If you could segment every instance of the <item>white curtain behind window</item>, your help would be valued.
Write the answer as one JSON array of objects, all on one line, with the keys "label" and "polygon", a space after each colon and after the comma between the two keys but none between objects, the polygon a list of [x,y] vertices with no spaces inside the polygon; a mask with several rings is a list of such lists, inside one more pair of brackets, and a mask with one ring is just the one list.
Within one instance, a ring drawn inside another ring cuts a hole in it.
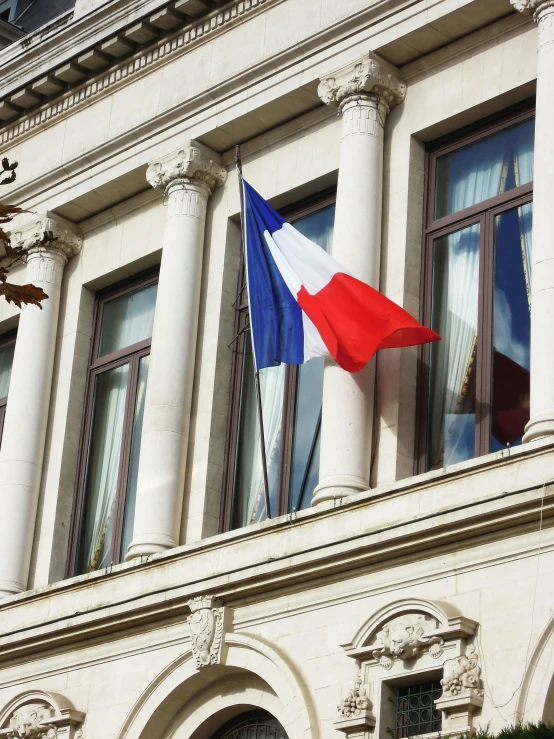
[{"label": "white curtain behind window", "polygon": [[4,398],[8,395],[14,351],[15,349],[15,344],[10,344],[0,350],[0,398]]},{"label": "white curtain behind window", "polygon": [[[125,364],[97,375],[94,402],[92,427],[90,436],[85,488],[84,515],[80,547],[79,570],[83,572],[92,571],[109,565],[111,554],[111,542],[120,464],[124,416],[127,393],[129,364]],[[148,338],[151,334],[155,300],[155,285],[138,291],[138,299],[134,299],[135,294],[114,300],[118,305],[112,311],[108,302],[104,309],[102,327],[103,344],[110,352],[131,345],[144,338]]]},{"label": "white curtain behind window", "polygon": [[[522,251],[522,256],[529,306],[531,310],[531,269],[532,247],[532,204],[529,203],[518,208],[518,213],[520,228],[520,236]],[[520,135],[516,142],[514,158],[514,163],[516,186],[534,181],[534,141],[527,135]]]},{"label": "white curtain behind window", "polygon": [[[462,439],[467,438],[468,424],[474,424],[475,420],[473,414],[465,414],[465,418],[457,418],[455,411],[464,382],[467,377],[477,333],[479,273],[479,225],[477,224],[435,241],[434,268],[434,303],[439,295],[438,304],[433,304],[434,327],[443,338],[434,348],[430,411],[431,415],[430,467],[445,466],[467,458],[467,450],[459,445]],[[503,153],[492,138],[487,158],[482,156],[483,152],[473,157],[469,148],[463,156],[453,160],[449,172],[448,180],[450,211],[455,212],[494,196],[501,192],[504,163]]]}]

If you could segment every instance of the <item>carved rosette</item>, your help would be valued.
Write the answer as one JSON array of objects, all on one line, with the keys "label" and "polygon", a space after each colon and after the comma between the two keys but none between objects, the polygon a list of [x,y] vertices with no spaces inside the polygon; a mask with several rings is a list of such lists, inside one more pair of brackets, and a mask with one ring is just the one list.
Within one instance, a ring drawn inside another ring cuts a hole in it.
[{"label": "carved rosette", "polygon": [[355,62],[345,66],[327,76],[321,78],[317,93],[325,104],[338,104],[341,113],[348,102],[358,99],[362,100],[370,98],[377,101],[380,109],[385,116],[392,107],[404,101],[406,94],[406,85],[400,78],[398,70],[393,66],[373,54],[369,53]]},{"label": "carved rosette", "polygon": [[40,691],[35,691],[18,697],[3,709],[0,719],[0,739],[83,739],[82,726],[85,713],[75,710],[68,700],[60,696]]},{"label": "carved rosette", "polygon": [[195,185],[204,190],[207,198],[218,187],[222,186],[226,182],[227,173],[219,156],[206,147],[192,140],[189,145],[149,165],[146,175],[149,184],[155,188],[164,188],[167,194],[176,185]]},{"label": "carved rosette", "polygon": [[64,259],[64,263],[81,250],[83,241],[80,231],[76,225],[60,217],[48,212],[23,225],[19,230],[13,230],[10,234],[13,247],[23,249],[29,255],[35,252],[42,253],[50,251],[61,255]]},{"label": "carved rosette", "polygon": [[187,619],[190,632],[192,650],[198,669],[221,662],[221,653],[224,623],[224,609],[220,600],[210,596],[199,596],[190,600],[188,604],[191,612]]}]

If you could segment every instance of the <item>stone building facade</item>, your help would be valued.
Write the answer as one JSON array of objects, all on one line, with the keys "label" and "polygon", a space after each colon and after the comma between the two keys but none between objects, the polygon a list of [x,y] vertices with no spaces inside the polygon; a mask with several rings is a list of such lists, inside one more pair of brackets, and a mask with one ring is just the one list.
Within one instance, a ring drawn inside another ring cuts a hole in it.
[{"label": "stone building facade", "polygon": [[[487,724],[493,731],[519,720],[554,720],[554,507],[554,343],[551,338],[554,309],[554,101],[553,0],[134,0],[86,0],[48,5],[7,0],[0,5],[0,151],[18,165],[16,180],[2,188],[2,198],[28,210],[10,224],[12,241],[29,252],[12,279],[41,285],[49,296],[42,308],[0,305],[0,736],[34,739],[243,739],[321,739],[455,735]],[[245,177],[274,207],[351,271],[442,334],[436,346],[383,351],[361,372],[351,376],[329,361],[263,371],[261,380],[272,511],[268,520],[263,502],[240,237],[240,199],[235,163],[235,146],[240,143]]]}]

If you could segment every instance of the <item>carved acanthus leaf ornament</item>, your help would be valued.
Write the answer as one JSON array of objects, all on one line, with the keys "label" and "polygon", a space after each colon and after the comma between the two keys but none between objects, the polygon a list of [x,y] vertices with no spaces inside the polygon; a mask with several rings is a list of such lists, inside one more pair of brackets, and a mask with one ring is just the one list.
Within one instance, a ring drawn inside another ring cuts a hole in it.
[{"label": "carved acanthus leaf ornament", "polygon": [[211,192],[218,187],[224,184],[227,174],[218,156],[207,148],[195,141],[191,141],[190,144],[156,162],[151,163],[147,170],[146,177],[150,185],[155,188],[161,187],[167,190],[172,184],[189,182],[201,184]]},{"label": "carved acanthus leaf ornament", "polygon": [[188,617],[192,650],[198,668],[200,668],[219,663],[221,658],[221,651],[224,621],[224,611],[220,600],[209,596],[201,596],[189,600],[189,606],[191,613]]},{"label": "carved acanthus leaf ornament", "polygon": [[406,95],[406,85],[400,78],[396,68],[373,54],[369,53],[355,62],[345,66],[327,76],[322,77],[318,89],[318,95],[325,104],[341,104],[350,98],[362,95],[369,95],[377,97],[384,103],[388,109],[402,102]]},{"label": "carved acanthus leaf ornament", "polygon": [[73,708],[69,701],[61,696],[40,691],[26,693],[15,699],[2,710],[0,717],[0,739],[83,739],[82,725],[85,714]]}]

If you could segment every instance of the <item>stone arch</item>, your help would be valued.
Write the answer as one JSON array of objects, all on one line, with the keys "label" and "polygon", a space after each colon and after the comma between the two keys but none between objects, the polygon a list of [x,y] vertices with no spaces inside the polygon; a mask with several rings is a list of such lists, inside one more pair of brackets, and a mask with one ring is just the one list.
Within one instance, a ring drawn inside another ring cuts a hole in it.
[{"label": "stone arch", "polygon": [[281,723],[290,739],[318,739],[319,735],[314,706],[306,685],[297,669],[277,651],[275,647],[259,639],[241,634],[226,634],[221,664],[212,665],[198,670],[189,647],[179,658],[165,668],[145,691],[130,712],[117,739],[183,739],[207,739],[216,728],[240,713],[255,708],[264,708]]},{"label": "stone arch", "polygon": [[521,720],[528,721],[554,720],[554,616],[548,623],[539,637],[528,661],[528,665],[524,675],[516,706],[516,717]]}]

